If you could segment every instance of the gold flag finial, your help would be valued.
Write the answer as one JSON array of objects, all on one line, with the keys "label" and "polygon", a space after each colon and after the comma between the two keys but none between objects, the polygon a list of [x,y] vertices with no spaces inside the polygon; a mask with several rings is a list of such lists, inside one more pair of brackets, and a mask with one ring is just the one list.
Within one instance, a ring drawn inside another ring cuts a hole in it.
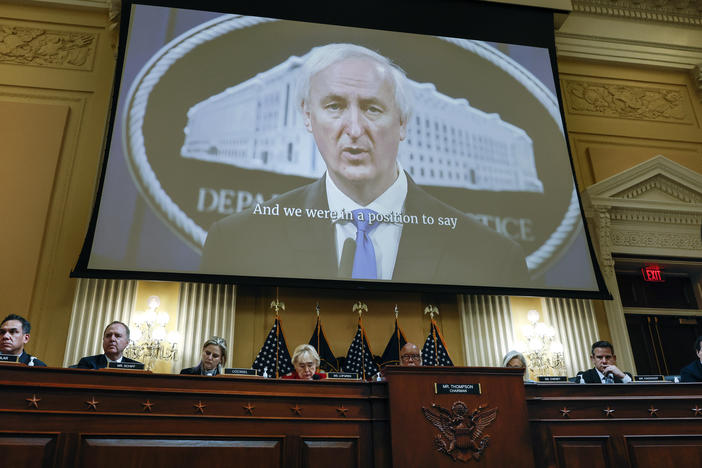
[{"label": "gold flag finial", "polygon": [[394,307],[395,318],[397,319],[398,317],[399,311],[398,306],[396,303]]},{"label": "gold flag finial", "polygon": [[364,311],[367,312],[368,308],[366,304],[360,301],[357,301],[353,306],[352,310],[356,313],[357,310],[360,318],[361,316]]},{"label": "gold flag finial", "polygon": [[318,318],[319,318],[320,313],[320,309],[319,302],[317,302],[315,307],[315,311]]},{"label": "gold flag finial", "polygon": [[279,315],[279,311],[281,310],[285,311],[285,306],[284,302],[280,302],[277,297],[276,300],[272,301],[269,308],[274,309],[277,317]]},{"label": "gold flag finial", "polygon": [[436,306],[429,304],[424,310],[424,315],[429,314],[431,319],[433,320],[434,319],[434,315],[439,315],[439,310]]}]

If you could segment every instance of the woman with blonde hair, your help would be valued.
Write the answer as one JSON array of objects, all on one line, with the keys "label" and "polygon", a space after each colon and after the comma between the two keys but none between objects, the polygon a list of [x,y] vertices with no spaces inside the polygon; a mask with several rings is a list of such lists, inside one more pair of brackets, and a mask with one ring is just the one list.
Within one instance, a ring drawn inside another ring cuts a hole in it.
[{"label": "woman with blonde hair", "polygon": [[226,362],[227,350],[227,341],[221,337],[213,336],[205,342],[202,348],[201,361],[197,366],[189,368],[182,369],[180,374],[215,376],[222,373],[222,369]]}]

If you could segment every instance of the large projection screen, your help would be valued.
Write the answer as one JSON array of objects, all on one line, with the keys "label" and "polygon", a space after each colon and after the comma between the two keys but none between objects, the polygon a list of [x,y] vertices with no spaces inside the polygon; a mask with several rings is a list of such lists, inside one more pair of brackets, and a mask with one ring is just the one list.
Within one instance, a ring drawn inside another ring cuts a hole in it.
[{"label": "large projection screen", "polygon": [[[101,182],[86,242],[73,275],[353,287],[408,288],[530,295],[600,297],[607,295],[587,234],[571,165],[556,80],[551,12],[521,7],[464,3],[408,4],[404,17],[385,14],[371,19],[359,12],[336,17],[331,10],[315,11],[312,4],[281,10],[240,4],[231,12],[174,8],[171,4],[128,2],[123,6],[122,37],[114,99]],[[421,8],[433,13],[421,22]],[[464,15],[466,28],[453,15]]]}]

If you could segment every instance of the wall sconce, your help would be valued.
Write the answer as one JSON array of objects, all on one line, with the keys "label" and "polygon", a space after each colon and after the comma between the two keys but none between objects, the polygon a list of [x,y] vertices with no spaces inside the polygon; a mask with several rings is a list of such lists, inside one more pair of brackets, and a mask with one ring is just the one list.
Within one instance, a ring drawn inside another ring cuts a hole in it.
[{"label": "wall sconce", "polygon": [[147,300],[147,311],[135,314],[132,319],[130,343],[124,354],[128,357],[144,363],[146,370],[152,370],[157,361],[173,361],[176,357],[178,344],[182,338],[177,331],[166,332],[165,326],[170,320],[169,314],[164,311],[159,311],[160,301],[159,296],[150,296]]}]

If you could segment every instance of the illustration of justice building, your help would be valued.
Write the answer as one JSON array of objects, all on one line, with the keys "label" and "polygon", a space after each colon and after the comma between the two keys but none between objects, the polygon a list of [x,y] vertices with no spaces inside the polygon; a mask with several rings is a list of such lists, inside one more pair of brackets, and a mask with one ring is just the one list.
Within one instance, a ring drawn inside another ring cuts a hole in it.
[{"label": "illustration of justice building", "polygon": [[[303,126],[301,113],[295,101],[297,73],[305,58],[292,56],[282,63],[189,108],[184,144],[181,151],[183,157],[232,165],[240,168],[313,178],[319,178],[326,169],[313,137]],[[504,121],[496,114],[489,114],[474,108],[464,99],[455,99],[438,92],[433,84],[410,81],[414,94],[414,111],[407,126],[407,138],[400,144],[399,157],[402,165],[418,184],[483,190],[544,192],[536,171],[532,140],[522,129]]]}]

